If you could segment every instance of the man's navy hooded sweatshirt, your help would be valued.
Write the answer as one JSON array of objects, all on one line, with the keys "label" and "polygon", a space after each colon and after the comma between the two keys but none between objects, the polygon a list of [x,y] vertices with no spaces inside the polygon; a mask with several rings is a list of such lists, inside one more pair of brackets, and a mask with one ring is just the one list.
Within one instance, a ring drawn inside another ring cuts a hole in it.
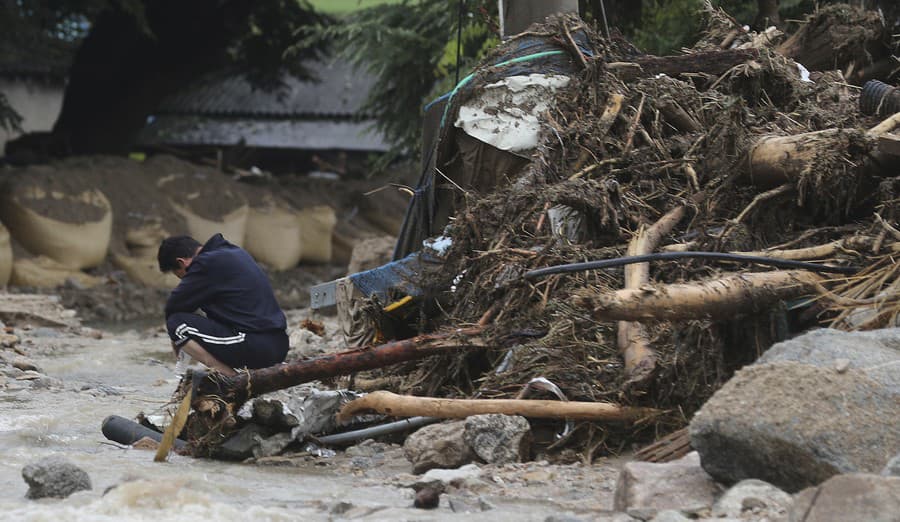
[{"label": "man's navy hooded sweatshirt", "polygon": [[[179,284],[170,295],[165,308],[167,328],[176,348],[193,338],[217,359],[233,368],[262,368],[283,362],[289,347],[289,341],[286,332],[286,319],[275,298],[267,277],[247,252],[225,240],[221,234],[215,234],[192,260]],[[204,311],[206,318],[193,313],[199,309]]]},{"label": "man's navy hooded sweatshirt", "polygon": [[240,332],[255,333],[286,330],[285,316],[275,298],[267,277],[248,253],[239,247],[229,242],[219,233],[210,238],[191,262],[184,277],[168,298],[165,309],[166,317],[178,312],[193,312],[199,309],[203,310],[207,317],[221,324],[231,326]]}]

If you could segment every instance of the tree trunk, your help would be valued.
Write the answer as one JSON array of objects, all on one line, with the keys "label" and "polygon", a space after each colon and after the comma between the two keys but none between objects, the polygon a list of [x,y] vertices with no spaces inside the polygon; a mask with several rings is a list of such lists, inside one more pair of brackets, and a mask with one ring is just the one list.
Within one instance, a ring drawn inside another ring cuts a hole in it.
[{"label": "tree trunk", "polygon": [[596,319],[606,321],[684,320],[708,318],[715,319],[733,318],[737,314],[760,310],[778,301],[794,298],[814,292],[823,279],[818,275],[809,271],[791,270],[729,275],[715,280],[689,284],[674,284],[623,290],[607,293],[587,291],[576,297],[575,301],[577,305],[590,309]]},{"label": "tree trunk", "polygon": [[758,10],[756,17],[753,24],[753,29],[759,32],[763,31],[770,26],[782,27],[779,11],[780,0],[757,0]]},{"label": "tree trunk", "polygon": [[822,157],[834,157],[835,151],[846,151],[849,156],[857,150],[850,150],[854,144],[859,144],[857,151],[866,152],[873,147],[873,138],[853,129],[827,129],[825,130],[786,136],[772,136],[759,139],[749,153],[749,169],[747,173],[748,181],[761,188],[770,188],[789,182],[795,182],[805,172],[818,168],[831,168],[824,165],[817,165],[817,160]]},{"label": "tree trunk", "polygon": [[425,335],[375,346],[370,346],[302,361],[242,372],[232,378],[214,374],[199,380],[197,397],[216,396],[231,404],[240,405],[250,398],[315,380],[349,374],[359,371],[380,368],[394,364],[423,358],[432,355],[457,350],[484,347],[484,343],[478,336],[482,331],[481,326],[444,333]]},{"label": "tree trunk", "polygon": [[224,63],[224,50],[228,43],[228,34],[225,29],[224,10],[211,0],[184,2],[168,1],[146,3],[146,21],[153,35],[144,32],[132,14],[114,7],[100,15],[89,34],[77,52],[71,69],[60,115],[53,129],[55,139],[64,143],[71,153],[124,153],[129,151],[136,135],[145,124],[146,119],[165,97],[183,88],[192,80]]}]

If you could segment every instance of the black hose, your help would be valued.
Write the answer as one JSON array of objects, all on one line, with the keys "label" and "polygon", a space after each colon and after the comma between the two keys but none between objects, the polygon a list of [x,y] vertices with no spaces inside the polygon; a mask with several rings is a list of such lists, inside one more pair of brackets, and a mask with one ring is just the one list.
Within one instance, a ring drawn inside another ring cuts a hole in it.
[{"label": "black hose", "polygon": [[861,113],[869,115],[876,114],[883,117],[893,114],[900,111],[900,89],[877,80],[869,80],[864,86],[859,98],[859,102]]},{"label": "black hose", "polygon": [[856,267],[840,267],[799,261],[779,259],[775,258],[728,253],[693,251],[667,252],[592,261],[552,266],[526,272],[523,277],[530,280],[552,274],[567,273],[606,268],[618,267],[630,264],[652,261],[691,258],[698,258],[763,264],[783,268],[789,268],[804,269],[817,272],[851,274],[860,270]]}]

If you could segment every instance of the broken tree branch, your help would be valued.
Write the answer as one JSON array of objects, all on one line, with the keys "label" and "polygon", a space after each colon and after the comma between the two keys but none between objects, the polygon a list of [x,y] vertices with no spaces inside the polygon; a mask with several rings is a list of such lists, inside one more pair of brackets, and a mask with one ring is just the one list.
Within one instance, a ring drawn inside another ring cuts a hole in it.
[{"label": "broken tree branch", "polygon": [[[626,377],[631,381],[643,381],[651,376],[656,365],[656,354],[649,344],[649,340],[645,328],[639,322],[621,321],[618,323],[617,346],[624,359]],[[685,215],[686,205],[681,205],[671,210],[650,227],[639,229],[629,244],[627,252],[629,256],[645,255],[654,251],[665,235],[669,234]],[[624,266],[625,289],[635,289],[649,283],[649,263],[638,263]]]},{"label": "broken tree branch", "polygon": [[631,62],[611,62],[606,66],[625,80],[662,74],[674,77],[680,74],[689,73],[704,73],[714,75],[718,75],[746,61],[759,59],[760,54],[758,49],[731,49],[727,50],[698,52],[684,55],[666,56],[641,56],[636,58]]},{"label": "broken tree branch", "polygon": [[484,328],[479,326],[465,329],[457,329],[449,332],[417,336],[413,338],[327,355],[321,357],[255,370],[244,371],[233,377],[217,375],[215,379],[209,378],[202,379],[198,386],[199,395],[214,395],[229,403],[241,404],[250,398],[315,380],[349,374],[358,371],[379,368],[402,362],[414,360],[441,353],[457,350],[486,347],[479,336]]},{"label": "broken tree branch", "polygon": [[814,273],[800,270],[788,270],[728,275],[715,280],[689,284],[677,284],[650,286],[604,293],[593,290],[584,291],[575,297],[575,304],[590,309],[597,320],[618,320],[631,321],[654,320],[676,320],[732,317],[736,314],[761,309],[781,300],[790,299],[815,292],[816,285],[823,282],[822,277]]},{"label": "broken tree branch", "polygon": [[345,404],[336,416],[339,422],[346,420],[359,413],[373,411],[387,415],[408,417],[415,416],[446,418],[463,418],[474,415],[493,414],[519,415],[532,418],[573,419],[603,421],[625,421],[636,420],[660,413],[656,409],[620,406],[612,403],[539,400],[503,399],[453,399],[409,396],[399,395],[385,391],[377,391]]}]

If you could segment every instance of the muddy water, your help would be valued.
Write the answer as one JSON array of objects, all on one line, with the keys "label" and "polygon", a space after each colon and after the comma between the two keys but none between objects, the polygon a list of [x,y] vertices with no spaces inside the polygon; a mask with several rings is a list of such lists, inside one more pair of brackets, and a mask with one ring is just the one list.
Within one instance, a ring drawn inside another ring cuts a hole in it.
[{"label": "muddy water", "polygon": [[[610,488],[608,482],[601,485],[603,500],[596,497],[598,484],[589,479],[553,491],[558,501],[543,493],[540,482],[532,493],[525,483],[514,492],[514,477],[520,469],[497,470],[499,482],[508,486],[483,493],[493,509],[478,513],[454,513],[445,501],[434,512],[412,509],[413,490],[394,486],[384,479],[386,474],[361,473],[313,462],[305,466],[265,466],[220,462],[173,455],[167,463],[153,463],[153,453],[107,442],[100,432],[101,421],[111,413],[131,418],[138,412],[152,413],[166,402],[177,381],[172,371],[174,362],[161,336],[143,338],[134,332],[104,335],[100,340],[43,329],[24,332],[21,347],[46,377],[26,382],[9,375],[0,395],[0,520],[168,521],[187,520],[439,520],[450,519],[483,520],[544,520],[573,506],[577,512],[597,513],[606,506]],[[27,486],[20,474],[24,465],[50,455],[63,456],[89,473],[94,490],[71,495],[67,500],[25,500]]]}]

